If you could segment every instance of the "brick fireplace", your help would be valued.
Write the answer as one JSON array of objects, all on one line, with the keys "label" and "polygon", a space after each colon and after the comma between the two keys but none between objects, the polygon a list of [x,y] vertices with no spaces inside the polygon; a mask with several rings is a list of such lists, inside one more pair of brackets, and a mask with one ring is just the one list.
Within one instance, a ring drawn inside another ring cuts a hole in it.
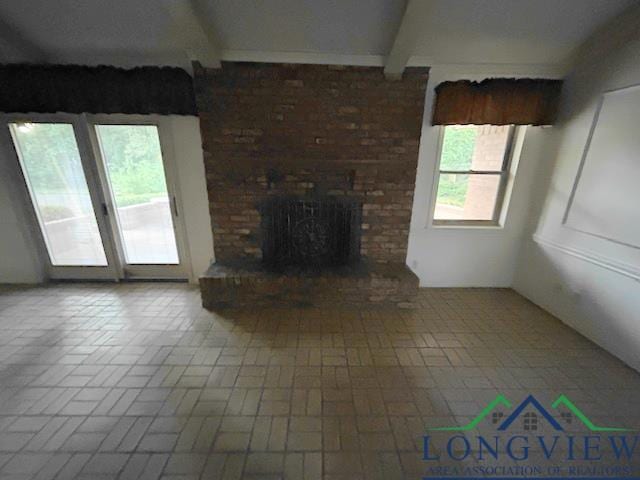
[{"label": "brick fireplace", "polygon": [[269,197],[259,208],[261,215],[262,261],[266,269],[276,272],[282,272],[291,267],[299,267],[305,269],[317,269],[350,265],[360,262],[361,206],[358,201],[352,198],[310,195],[301,197],[275,196]]},{"label": "brick fireplace", "polygon": [[417,286],[417,280],[405,265],[427,75],[427,69],[407,69],[402,80],[386,80],[381,68],[310,65],[224,63],[221,69],[196,68],[194,81],[202,135],[216,262],[201,280],[204,304],[209,306],[240,298],[230,286],[255,291],[260,284],[270,296],[290,295],[302,284],[304,299],[321,293],[323,283],[341,287],[351,302],[359,295],[370,301],[401,301],[398,289]]}]

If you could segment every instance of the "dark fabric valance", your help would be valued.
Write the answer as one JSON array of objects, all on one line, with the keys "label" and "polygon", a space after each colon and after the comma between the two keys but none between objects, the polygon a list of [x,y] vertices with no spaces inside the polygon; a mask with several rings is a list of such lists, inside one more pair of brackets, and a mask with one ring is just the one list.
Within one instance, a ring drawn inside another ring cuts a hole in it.
[{"label": "dark fabric valance", "polygon": [[435,89],[436,95],[432,124],[437,125],[467,124],[518,125],[549,125],[554,123],[557,111],[562,83],[562,80],[494,78],[476,82],[466,80],[440,83]]},{"label": "dark fabric valance", "polygon": [[9,113],[20,112],[53,113],[57,112],[78,113],[170,114],[189,115],[196,115],[195,99],[192,80],[189,74],[180,68],[160,67],[141,67],[130,69],[103,66],[9,64],[0,66],[0,111]]}]

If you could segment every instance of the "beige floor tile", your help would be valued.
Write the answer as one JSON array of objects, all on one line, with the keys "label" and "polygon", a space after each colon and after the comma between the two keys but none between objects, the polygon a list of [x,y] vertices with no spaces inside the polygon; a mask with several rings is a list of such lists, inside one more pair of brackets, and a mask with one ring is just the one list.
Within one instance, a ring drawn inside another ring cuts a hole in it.
[{"label": "beige floor tile", "polygon": [[[423,289],[414,310],[386,307],[358,308],[252,308],[211,312],[202,309],[197,287],[171,283],[128,283],[120,285],[76,284],[0,288],[0,477],[40,480],[59,478],[114,479],[310,479],[417,479],[423,477],[422,437],[430,428],[467,423],[500,392],[515,403],[532,393],[547,404],[564,392],[598,425],[640,426],[640,375],[509,289]],[[580,432],[580,425],[572,417],[558,416],[569,432]],[[471,432],[496,432],[492,417]],[[524,432],[524,424],[513,427]]]}]

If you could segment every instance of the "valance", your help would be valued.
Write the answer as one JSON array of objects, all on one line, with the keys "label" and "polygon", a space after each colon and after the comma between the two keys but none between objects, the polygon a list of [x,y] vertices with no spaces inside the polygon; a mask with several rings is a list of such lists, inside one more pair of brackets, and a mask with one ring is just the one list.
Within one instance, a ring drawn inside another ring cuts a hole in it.
[{"label": "valance", "polygon": [[534,79],[494,78],[476,82],[466,80],[441,82],[435,89],[436,94],[432,125],[476,124],[506,125],[510,124],[523,125],[549,125],[554,123],[558,107],[562,84],[562,80]]},{"label": "valance", "polygon": [[192,78],[184,69],[169,67],[141,67],[130,69],[125,69],[109,66],[97,66],[34,64],[0,64],[0,111],[8,113],[18,112],[53,113],[58,112],[85,113],[163,114],[196,115],[195,101]]}]

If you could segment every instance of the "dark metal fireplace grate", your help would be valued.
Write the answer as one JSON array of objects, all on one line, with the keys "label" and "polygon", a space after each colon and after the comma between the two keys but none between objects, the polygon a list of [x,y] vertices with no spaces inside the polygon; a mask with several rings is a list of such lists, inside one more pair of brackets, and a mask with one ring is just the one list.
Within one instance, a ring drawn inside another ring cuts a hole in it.
[{"label": "dark metal fireplace grate", "polygon": [[261,207],[261,221],[263,262],[268,266],[276,269],[290,266],[315,267],[347,265],[359,260],[360,250],[361,206],[357,201],[351,199],[330,197],[313,199],[284,197],[274,197],[267,200]]}]

